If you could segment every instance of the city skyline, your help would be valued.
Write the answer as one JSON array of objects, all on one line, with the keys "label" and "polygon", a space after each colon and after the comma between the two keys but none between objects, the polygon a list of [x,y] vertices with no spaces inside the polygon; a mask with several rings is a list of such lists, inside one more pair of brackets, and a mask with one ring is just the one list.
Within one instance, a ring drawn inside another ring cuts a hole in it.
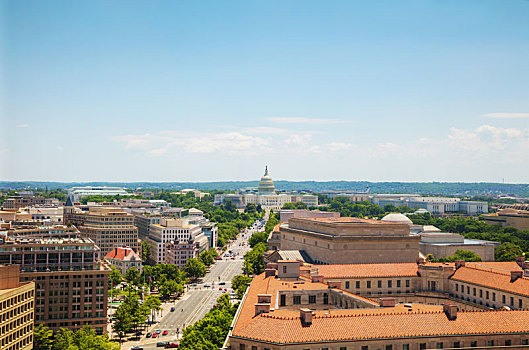
[{"label": "city skyline", "polygon": [[444,181],[528,183],[529,153],[529,44],[529,1],[471,1],[463,3],[405,1],[397,3],[378,1],[361,4],[343,1],[330,4],[294,1],[286,3],[255,2],[209,3],[131,2],[0,2],[4,19],[0,34],[7,39],[0,46],[0,114],[0,181],[166,181],[191,182],[257,180],[268,163],[273,179],[297,181],[307,180],[396,181],[417,182]]}]

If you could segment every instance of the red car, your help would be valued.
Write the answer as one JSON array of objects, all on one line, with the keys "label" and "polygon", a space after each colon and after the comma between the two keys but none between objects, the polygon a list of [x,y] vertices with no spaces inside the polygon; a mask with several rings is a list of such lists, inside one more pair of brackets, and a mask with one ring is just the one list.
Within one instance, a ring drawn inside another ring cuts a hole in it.
[{"label": "red car", "polygon": [[162,333],[162,335],[167,335],[168,333],[167,329],[166,331],[165,329]]},{"label": "red car", "polygon": [[167,345],[166,348],[177,348],[178,346],[178,344],[176,343],[171,343]]},{"label": "red car", "polygon": [[219,290],[222,291],[224,289],[221,287],[219,287]]},{"label": "red car", "polygon": [[157,338],[158,336],[158,334],[154,333],[152,334],[152,338]]}]

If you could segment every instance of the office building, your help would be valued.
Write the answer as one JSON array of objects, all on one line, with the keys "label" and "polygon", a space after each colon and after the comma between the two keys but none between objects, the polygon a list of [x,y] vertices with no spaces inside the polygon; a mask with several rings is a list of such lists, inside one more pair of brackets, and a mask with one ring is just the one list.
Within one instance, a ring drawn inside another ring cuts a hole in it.
[{"label": "office building", "polygon": [[120,187],[95,186],[84,186],[82,187],[73,187],[69,189],[68,196],[72,201],[77,202],[82,198],[86,196],[93,196],[97,195],[104,196],[132,196],[133,194],[126,191],[124,188]]},{"label": "office building", "polygon": [[[196,258],[200,252],[209,249],[208,238],[204,235],[200,226],[196,224],[190,224],[189,219],[164,219],[160,219],[160,224],[151,224],[149,236],[145,241],[151,246],[151,254],[150,259],[157,263],[174,263],[167,260],[167,252],[170,243],[172,248],[171,259],[174,259],[174,252],[177,246],[181,245],[179,252],[181,252],[181,256]],[[184,259],[175,259],[180,262]],[[180,265],[179,262],[174,264]]]},{"label": "office building", "polygon": [[476,215],[486,213],[488,213],[488,202],[472,201],[463,201],[459,198],[437,197],[424,197],[399,194],[397,195],[372,195],[371,200],[373,203],[381,206],[391,205],[397,207],[402,206],[406,206],[412,209],[424,209],[433,214],[438,215],[443,215],[446,213],[463,213],[469,215]]},{"label": "office building", "polygon": [[33,349],[33,343],[35,283],[33,282],[20,282],[20,274],[18,266],[14,265],[8,266],[4,265],[0,265],[0,349],[5,350],[29,350]]},{"label": "office building", "polygon": [[44,324],[52,330],[58,330],[62,328],[76,329],[88,324],[100,334],[106,333],[107,315],[107,296],[109,267],[100,261],[100,251],[93,241],[87,238],[79,237],[51,237],[40,238],[28,236],[12,238],[3,234],[0,240],[0,264],[17,265],[20,270],[20,282],[35,282],[35,324]]},{"label": "office building", "polygon": [[59,201],[55,198],[49,198],[30,196],[32,197],[12,196],[6,199],[2,205],[3,210],[17,210],[23,208],[35,206],[55,206],[59,205]]},{"label": "office building", "polygon": [[138,238],[138,230],[134,224],[134,217],[120,208],[100,206],[86,206],[74,207],[69,199],[64,208],[64,223],[75,225],[82,235],[88,237],[94,241],[101,250],[101,254],[105,255],[115,248],[125,245],[140,253],[141,244]]}]

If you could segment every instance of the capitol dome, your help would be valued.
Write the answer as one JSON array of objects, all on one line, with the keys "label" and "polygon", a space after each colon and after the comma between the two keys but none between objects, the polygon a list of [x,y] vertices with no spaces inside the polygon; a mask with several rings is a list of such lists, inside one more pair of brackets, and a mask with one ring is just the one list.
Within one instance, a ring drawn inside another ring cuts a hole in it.
[{"label": "capitol dome", "polygon": [[275,187],[272,179],[268,172],[268,170],[266,166],[265,169],[265,173],[261,178],[258,188],[258,193],[261,195],[268,195],[275,194]]},{"label": "capitol dome", "polygon": [[400,213],[390,213],[382,218],[382,221],[393,222],[400,223],[404,223],[409,225],[413,225],[413,222],[406,216]]}]

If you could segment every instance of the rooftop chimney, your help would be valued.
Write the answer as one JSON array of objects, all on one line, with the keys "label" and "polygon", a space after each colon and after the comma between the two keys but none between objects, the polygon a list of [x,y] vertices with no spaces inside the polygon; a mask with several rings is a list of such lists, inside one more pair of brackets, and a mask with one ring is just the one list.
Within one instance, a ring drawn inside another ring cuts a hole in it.
[{"label": "rooftop chimney", "polygon": [[456,269],[459,269],[461,267],[465,267],[465,261],[463,260],[457,260],[456,259],[455,264]]},{"label": "rooftop chimney", "polygon": [[517,264],[521,267],[522,267],[525,261],[525,257],[523,256],[517,256],[516,259]]},{"label": "rooftop chimney", "polygon": [[339,281],[328,281],[327,284],[329,288],[334,288],[341,289],[341,282]]},{"label": "rooftop chimney", "polygon": [[311,325],[312,323],[312,311],[309,309],[305,308],[301,308],[300,311],[300,315],[301,321],[303,325]]},{"label": "rooftop chimney", "polygon": [[272,276],[275,276],[276,271],[277,270],[268,268],[266,269],[265,270],[265,278]]},{"label": "rooftop chimney", "polygon": [[443,310],[444,312],[447,316],[449,320],[455,320],[457,317],[457,307],[456,305],[447,303],[448,304],[443,304]]},{"label": "rooftop chimney", "polygon": [[521,270],[517,270],[515,271],[511,271],[511,282],[513,282],[517,280],[518,278],[522,278],[523,276],[523,271]]},{"label": "rooftop chimney", "polygon": [[396,299],[391,297],[386,297],[384,298],[380,298],[379,303],[381,307],[395,307],[396,303]]},{"label": "rooftop chimney", "polygon": [[255,303],[255,316],[256,316],[262,313],[269,313],[270,311],[270,303]]},{"label": "rooftop chimney", "polygon": [[258,303],[263,303],[270,304],[271,302],[271,294],[259,294],[257,295],[258,299]]},{"label": "rooftop chimney", "polygon": [[323,283],[324,276],[320,275],[315,275],[311,276],[311,278],[312,282],[318,282]]}]

